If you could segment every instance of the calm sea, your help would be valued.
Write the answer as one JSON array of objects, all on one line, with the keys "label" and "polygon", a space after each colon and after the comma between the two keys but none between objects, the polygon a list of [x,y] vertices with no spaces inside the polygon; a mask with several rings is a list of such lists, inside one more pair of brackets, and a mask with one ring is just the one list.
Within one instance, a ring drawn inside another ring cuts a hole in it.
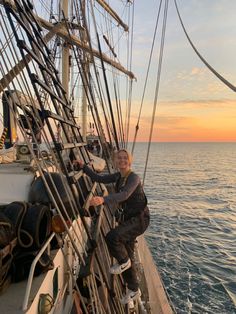
[{"label": "calm sea", "polygon": [[[177,313],[194,313],[231,314],[236,313],[236,143],[154,143],[151,148],[148,170],[146,175],[145,188],[151,211],[151,224],[146,234],[147,239],[167,291]],[[135,150],[134,170],[142,176],[145,162],[147,144],[137,142]]]}]

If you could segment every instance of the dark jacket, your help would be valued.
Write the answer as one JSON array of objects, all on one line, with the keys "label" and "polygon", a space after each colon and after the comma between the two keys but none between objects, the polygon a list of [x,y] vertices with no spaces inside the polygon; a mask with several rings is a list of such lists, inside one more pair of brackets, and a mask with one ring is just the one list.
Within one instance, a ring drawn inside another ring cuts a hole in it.
[{"label": "dark jacket", "polygon": [[131,171],[127,177],[122,177],[119,171],[113,174],[102,175],[95,173],[92,169],[85,165],[83,168],[84,172],[94,181],[101,183],[115,183],[115,187],[116,193],[112,193],[104,197],[104,201],[106,205],[113,207],[111,208],[116,208],[121,207],[124,211],[125,220],[138,215],[141,211],[145,209],[147,205],[147,200],[141,184],[141,181],[138,175]]}]

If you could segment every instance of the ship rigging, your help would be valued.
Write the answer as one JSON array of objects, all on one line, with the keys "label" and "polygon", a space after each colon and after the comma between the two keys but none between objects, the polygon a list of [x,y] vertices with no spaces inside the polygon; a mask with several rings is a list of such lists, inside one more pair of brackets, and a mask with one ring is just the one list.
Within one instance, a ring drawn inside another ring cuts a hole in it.
[{"label": "ship rigging", "polygon": [[[53,0],[47,13],[48,19],[38,16],[39,8],[29,1],[21,0],[9,1],[0,0],[0,14],[1,39],[0,46],[0,71],[1,75],[0,88],[2,95],[4,129],[1,142],[6,147],[1,152],[0,179],[4,184],[0,196],[2,220],[7,236],[1,242],[1,283],[0,288],[3,293],[0,300],[4,313],[95,313],[154,313],[158,308],[158,313],[172,313],[159,277],[144,239],[140,240],[136,258],[142,287],[142,297],[127,306],[121,304],[120,299],[125,288],[122,276],[113,276],[106,271],[113,262],[105,244],[104,237],[114,224],[114,209],[102,206],[90,208],[89,201],[93,195],[106,195],[108,187],[92,182],[83,171],[74,167],[73,160],[79,158],[90,164],[96,169],[96,163],[88,152],[86,138],[86,127],[81,126],[75,117],[78,102],[83,105],[84,125],[88,107],[102,148],[102,156],[106,163],[106,172],[114,172],[113,154],[114,150],[127,145],[131,104],[132,81],[135,77],[131,70],[132,54],[129,50],[127,70],[118,60],[117,54],[120,49],[123,54],[123,48],[113,36],[111,31],[115,22],[119,40],[128,27],[119,16],[105,1],[72,1],[70,7],[66,1],[60,3],[58,13],[53,13],[55,8]],[[98,30],[97,17],[101,10],[108,27],[101,37]],[[122,98],[120,92],[123,86],[127,97],[127,114],[125,119],[122,115]],[[131,1],[125,4],[129,17],[132,21]],[[128,37],[128,49],[132,47],[132,31]],[[57,58],[60,52],[62,59]],[[109,57],[104,52],[108,50]],[[18,304],[23,300],[23,305]]]}]

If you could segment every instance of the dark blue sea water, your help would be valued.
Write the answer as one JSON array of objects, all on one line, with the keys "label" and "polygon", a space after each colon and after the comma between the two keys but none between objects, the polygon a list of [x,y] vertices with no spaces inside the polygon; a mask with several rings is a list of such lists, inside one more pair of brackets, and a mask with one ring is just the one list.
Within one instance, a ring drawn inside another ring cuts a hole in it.
[{"label": "dark blue sea water", "polygon": [[[192,313],[231,314],[236,313],[236,143],[154,143],[151,149],[148,169],[145,181],[145,190],[148,197],[151,214],[151,224],[146,234],[147,240],[170,298],[178,314]],[[134,155],[134,170],[142,176],[145,162],[147,144],[137,142]]]}]

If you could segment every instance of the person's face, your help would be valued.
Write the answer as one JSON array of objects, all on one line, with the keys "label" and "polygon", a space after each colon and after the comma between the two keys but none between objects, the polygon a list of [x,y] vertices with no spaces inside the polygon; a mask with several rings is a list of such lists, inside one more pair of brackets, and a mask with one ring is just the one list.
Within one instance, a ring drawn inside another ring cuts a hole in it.
[{"label": "person's face", "polygon": [[117,167],[121,170],[129,169],[130,167],[130,163],[128,154],[124,151],[120,151],[117,155]]}]

